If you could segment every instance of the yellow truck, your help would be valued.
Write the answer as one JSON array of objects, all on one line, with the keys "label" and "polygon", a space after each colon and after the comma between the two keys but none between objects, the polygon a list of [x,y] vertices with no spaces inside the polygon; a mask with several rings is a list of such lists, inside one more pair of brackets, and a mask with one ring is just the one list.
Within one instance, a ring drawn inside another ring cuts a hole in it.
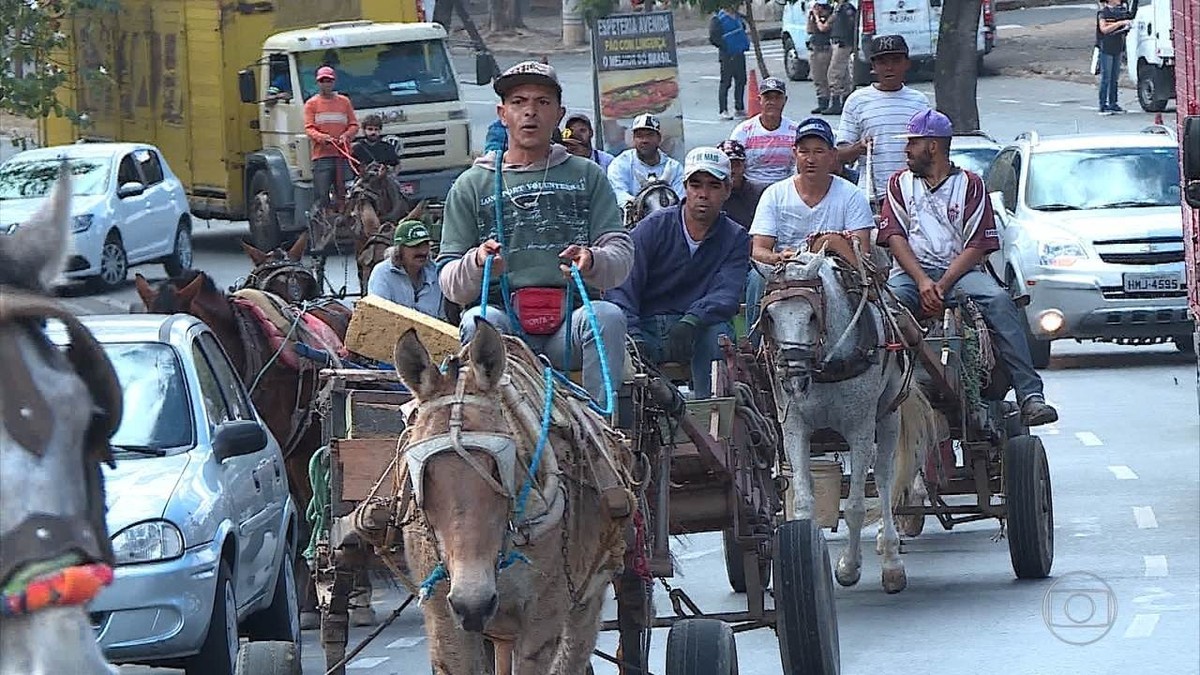
[{"label": "yellow truck", "polygon": [[46,118],[41,128],[43,145],[59,145],[82,140],[147,142],[158,146],[186,185],[193,214],[201,218],[249,220],[250,238],[258,249],[270,248],[306,229],[313,199],[310,145],[304,133],[303,102],[316,93],[315,70],[325,63],[339,70],[338,90],[350,98],[360,119],[373,112],[384,118],[384,138],[398,147],[401,189],[417,198],[443,199],[451,183],[472,161],[469,117],[449,54],[446,30],[439,24],[422,22],[421,0],[332,0],[320,3],[303,0],[122,0],[115,11],[93,10],[73,20],[68,62],[75,79],[59,97],[80,115],[78,122],[59,117]]}]

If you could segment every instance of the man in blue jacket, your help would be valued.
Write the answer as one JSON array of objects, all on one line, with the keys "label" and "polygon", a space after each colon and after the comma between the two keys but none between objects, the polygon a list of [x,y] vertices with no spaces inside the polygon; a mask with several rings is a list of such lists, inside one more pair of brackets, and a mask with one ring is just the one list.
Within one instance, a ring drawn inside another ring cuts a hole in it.
[{"label": "man in blue jacket", "polygon": [[719,95],[719,117],[727,121],[734,118],[728,111],[728,95],[731,83],[734,88],[734,104],[737,118],[742,119],[746,118],[745,105],[745,92],[747,77],[745,53],[750,49],[750,41],[746,30],[745,21],[736,8],[738,3],[729,2],[728,7],[720,9],[710,18],[709,31],[710,43],[719,49],[719,70],[720,74]]},{"label": "man in blue jacket", "polygon": [[719,359],[718,336],[723,333],[733,338],[732,317],[737,313],[749,267],[750,238],[745,229],[724,214],[722,207],[730,192],[731,163],[725,154],[714,147],[697,147],[687,154],[684,166],[685,199],[678,205],[654,213],[638,223],[631,233],[635,251],[634,267],[624,283],[606,294],[606,298],[620,307],[627,317],[628,331],[644,356],[654,363],[691,363],[692,389],[696,398],[711,397],[711,362]]}]

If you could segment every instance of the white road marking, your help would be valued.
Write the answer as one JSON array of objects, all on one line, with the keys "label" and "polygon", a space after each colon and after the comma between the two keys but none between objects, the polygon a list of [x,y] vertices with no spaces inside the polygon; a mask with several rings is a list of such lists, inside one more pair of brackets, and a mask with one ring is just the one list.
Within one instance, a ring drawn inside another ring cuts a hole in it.
[{"label": "white road marking", "polygon": [[1136,614],[1122,637],[1128,639],[1146,638],[1152,635],[1160,618],[1160,614]]},{"label": "white road marking", "polygon": [[388,661],[391,657],[362,657],[356,659],[345,666],[346,670],[355,669],[360,669],[364,670],[373,668],[383,663]]},{"label": "white road marking", "polygon": [[1145,577],[1167,577],[1169,573],[1167,557],[1164,555],[1145,555],[1144,558]]},{"label": "white road marking", "polygon": [[722,551],[722,548],[713,548],[704,550],[686,553],[676,556],[679,560],[690,560],[702,558]]},{"label": "white road marking", "polygon": [[1021,101],[1013,99],[996,99],[999,103],[1019,104],[1022,102]]},{"label": "white road marking", "polygon": [[719,81],[721,76],[711,75],[703,75],[698,77],[699,80],[704,80]]},{"label": "white road marking", "polygon": [[1113,473],[1116,479],[1121,480],[1134,480],[1138,479],[1138,475],[1133,470],[1126,466],[1122,465],[1117,465],[1113,466],[1109,466],[1108,470]]},{"label": "white road marking", "polygon": [[1061,103],[1049,102],[1038,102],[1038,105],[1049,107],[1061,107],[1062,105]]},{"label": "white road marking", "polygon": [[1077,432],[1075,435],[1078,440],[1085,446],[1102,446],[1103,443],[1099,437],[1094,433],[1084,431],[1086,432]]},{"label": "white road marking", "polygon": [[1139,529],[1150,529],[1157,528],[1158,524],[1152,508],[1148,506],[1138,506],[1132,508],[1137,525]]},{"label": "white road marking", "polygon": [[416,637],[403,637],[395,640],[387,645],[386,648],[391,649],[402,649],[414,647],[416,646],[425,640],[425,636],[418,636]]},{"label": "white road marking", "polygon": [[996,30],[1017,29],[1021,29],[1025,27],[1020,24],[1005,24],[1003,25],[996,26]]}]

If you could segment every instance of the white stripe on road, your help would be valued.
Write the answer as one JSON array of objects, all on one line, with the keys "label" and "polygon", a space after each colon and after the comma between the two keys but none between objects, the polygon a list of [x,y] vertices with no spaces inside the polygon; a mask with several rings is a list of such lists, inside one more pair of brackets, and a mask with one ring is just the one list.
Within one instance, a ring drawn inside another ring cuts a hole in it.
[{"label": "white stripe on road", "polygon": [[1022,103],[1021,101],[1013,99],[997,99],[997,101],[1001,103],[1018,104]]},{"label": "white stripe on road", "polygon": [[1152,529],[1158,527],[1155,515],[1151,507],[1147,506],[1132,507],[1137,525],[1139,529]]},{"label": "white stripe on road", "polygon": [[354,660],[345,666],[346,670],[357,669],[365,670],[373,668],[389,660],[390,657],[363,657]]},{"label": "white stripe on road", "polygon": [[686,553],[676,556],[679,560],[690,560],[702,558],[722,551],[724,549],[718,548],[713,548],[705,550]]},{"label": "white stripe on road", "polygon": [[1121,480],[1134,480],[1138,479],[1138,475],[1133,470],[1126,466],[1122,465],[1118,465],[1114,466],[1109,466],[1108,470],[1113,473],[1116,479]]},{"label": "white stripe on road", "polygon": [[400,638],[388,644],[385,648],[392,649],[402,649],[414,647],[425,640],[425,636],[420,636],[416,637],[406,637]]},{"label": "white stripe on road", "polygon": [[996,30],[1017,29],[1021,29],[1025,27],[1020,24],[1005,24],[1003,25],[996,26]]},{"label": "white stripe on road", "polygon": [[1145,555],[1144,558],[1145,577],[1167,577],[1169,574],[1167,558],[1165,555]]},{"label": "white stripe on road", "polygon": [[1077,432],[1075,435],[1082,444],[1086,446],[1102,446],[1103,443],[1099,437],[1094,433],[1084,431],[1086,432]]},{"label": "white stripe on road", "polygon": [[1156,614],[1137,614],[1124,633],[1123,637],[1127,639],[1133,638],[1134,639],[1150,637],[1153,633],[1161,615]]},{"label": "white stripe on road", "polygon": [[1049,102],[1038,102],[1038,105],[1049,107],[1061,107],[1062,105],[1061,103]]}]

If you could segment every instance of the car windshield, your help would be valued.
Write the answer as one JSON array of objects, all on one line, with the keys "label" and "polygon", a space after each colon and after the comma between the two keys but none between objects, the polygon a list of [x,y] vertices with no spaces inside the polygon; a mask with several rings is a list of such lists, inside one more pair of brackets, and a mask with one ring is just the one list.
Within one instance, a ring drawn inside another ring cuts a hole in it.
[{"label": "car windshield", "polygon": [[952,162],[961,168],[983,176],[994,158],[999,153],[999,148],[982,147],[963,149],[956,149],[952,147],[950,153]]},{"label": "car windshield", "polygon": [[192,414],[181,364],[173,349],[167,345],[159,343],[110,343],[103,346],[113,365],[122,388],[124,412],[120,426],[111,441],[117,452],[130,458],[148,456],[145,450],[187,447],[194,445]]},{"label": "car windshield", "polygon": [[1074,210],[1163,206],[1178,206],[1180,199],[1179,167],[1176,148],[1096,148],[1035,153],[1030,163],[1026,201],[1030,208],[1037,210]]},{"label": "car windshield", "polygon": [[[11,199],[41,198],[47,196],[58,174],[60,159],[50,157],[33,160],[22,160],[18,156],[0,166],[0,200]],[[111,159],[107,157],[85,157],[68,159],[72,174],[72,195],[81,196],[104,194],[107,189]]]},{"label": "car windshield", "polygon": [[423,103],[454,101],[458,99],[458,86],[443,40],[426,40],[421,41],[329,49],[322,51],[301,52],[296,55],[305,100],[317,93],[316,70],[323,65],[330,65],[337,70],[336,91],[349,97],[356,110]]}]

